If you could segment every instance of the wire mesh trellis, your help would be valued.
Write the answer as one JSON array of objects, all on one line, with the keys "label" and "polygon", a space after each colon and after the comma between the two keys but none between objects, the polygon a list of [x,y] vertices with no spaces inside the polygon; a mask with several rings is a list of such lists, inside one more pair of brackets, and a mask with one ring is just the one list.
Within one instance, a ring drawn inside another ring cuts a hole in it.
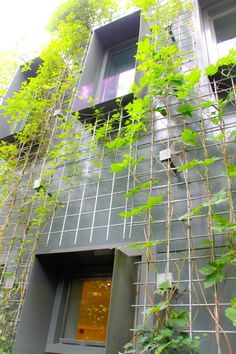
[{"label": "wire mesh trellis", "polygon": [[[136,242],[145,242],[148,234],[152,233],[152,241],[163,241],[152,249],[152,258],[147,260],[145,256],[137,265],[139,269],[139,278],[135,284],[137,288],[136,316],[133,331],[145,318],[143,311],[157,302],[157,296],[152,294],[157,284],[157,274],[171,274],[173,286],[177,289],[171,307],[188,309],[190,321],[188,331],[190,336],[207,334],[202,341],[202,352],[223,353],[233,353],[234,337],[236,332],[224,314],[225,308],[230,305],[231,294],[235,291],[235,276],[232,270],[226,270],[224,282],[211,289],[204,289],[202,276],[197,272],[208,260],[220,255],[225,244],[221,232],[211,232],[209,225],[209,215],[205,211],[181,222],[180,217],[202,202],[209,198],[209,183],[213,194],[227,185],[227,177],[222,175],[225,152],[229,161],[234,161],[234,152],[233,141],[229,139],[223,142],[213,139],[221,132],[232,132],[236,124],[234,120],[235,107],[232,103],[228,105],[220,128],[209,123],[209,114],[200,108],[196,109],[191,119],[183,119],[177,109],[179,104],[174,100],[167,102],[170,115],[167,119],[157,115],[153,116],[147,134],[134,144],[112,152],[105,149],[104,143],[95,139],[97,129],[107,122],[107,135],[116,136],[120,134],[127,116],[121,108],[119,122],[112,130],[108,130],[108,124],[113,112],[104,113],[102,117],[88,117],[75,124],[73,129],[80,132],[79,136],[74,135],[79,154],[77,160],[65,151],[65,161],[59,165],[50,181],[50,192],[53,196],[60,190],[59,205],[40,232],[38,254],[72,249],[114,247]],[[5,226],[5,236],[3,242],[1,282],[6,289],[14,289],[15,285],[24,295],[28,280],[28,274],[39,235],[34,239],[26,233],[21,237],[23,227],[17,218],[17,210],[22,206],[26,206],[31,196],[32,182],[39,177],[44,168],[51,165],[48,156],[42,162],[40,153],[42,145],[37,143],[36,147],[32,145],[28,150],[33,152],[33,158],[23,175],[22,182],[7,209],[2,209],[1,218]],[[196,65],[194,40],[189,31],[191,11],[178,19],[172,27],[179,48],[186,52],[186,61],[183,66],[185,73]],[[196,97],[192,98],[192,103],[202,100],[221,98],[225,91],[225,78],[205,82],[197,88]],[[127,211],[144,204],[147,193],[154,196],[165,195],[163,202],[155,206],[151,214],[144,218],[143,215],[133,216],[129,219],[121,219],[118,213]],[[194,159],[201,159],[205,156],[218,156],[218,161],[200,174],[194,170],[176,173],[177,167]],[[110,165],[115,161],[120,161],[125,153],[132,154],[137,159],[142,157],[142,161],[133,169],[129,167],[120,174],[110,171]],[[181,134],[186,127],[198,132],[201,139],[201,146],[185,148],[180,140]],[[151,185],[130,200],[123,197],[138,182],[152,181],[158,179],[158,184]],[[15,326],[19,321],[24,296],[14,295],[9,298],[9,305],[13,304],[14,313],[13,320]],[[216,246],[213,256],[210,247],[198,248],[200,241],[214,237]],[[160,152],[167,149],[172,151],[171,159],[160,161]],[[55,144],[53,130],[59,125],[58,118],[53,119],[50,145]],[[29,251],[19,257],[20,250],[26,245],[29,240]],[[220,206],[217,213],[228,216],[228,209]],[[235,89],[235,79],[230,77],[230,87]],[[26,212],[29,220],[35,205],[31,205],[32,210]],[[232,198],[236,187],[232,184]],[[68,115],[67,120],[74,119]]]}]

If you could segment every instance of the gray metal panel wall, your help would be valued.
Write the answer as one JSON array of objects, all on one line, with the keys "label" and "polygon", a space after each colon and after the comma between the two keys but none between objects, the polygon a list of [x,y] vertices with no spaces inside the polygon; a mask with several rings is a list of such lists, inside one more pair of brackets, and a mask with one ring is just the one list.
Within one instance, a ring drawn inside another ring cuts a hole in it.
[{"label": "gray metal panel wall", "polygon": [[44,354],[51,316],[51,314],[56,288],[56,281],[55,276],[49,269],[45,270],[38,259],[36,258],[30,278],[30,284],[25,299],[25,304],[22,311],[20,324],[19,324],[14,346],[13,350],[13,354]]},{"label": "gray metal panel wall", "polygon": [[[23,65],[19,66],[13,78],[5,97],[2,103],[2,107],[7,105],[7,99],[13,97],[14,93],[19,91],[20,90],[23,83],[24,82],[26,82],[31,78],[35,77],[40,64],[42,64],[42,60],[39,58],[35,58],[30,65],[30,69],[26,70],[27,71],[22,71],[23,67]],[[14,127],[10,126],[8,122],[10,118],[4,117],[0,106],[0,139],[1,139],[13,134],[22,130],[24,126],[25,122],[21,122],[19,123]]]},{"label": "gray metal panel wall", "polygon": [[135,311],[132,306],[135,302],[136,296],[136,289],[134,283],[136,281],[137,273],[137,266],[133,263],[139,260],[139,257],[129,257],[119,250],[116,250],[112,284],[112,289],[110,309],[109,315],[108,334],[106,346],[106,354],[113,354],[122,351],[123,346],[132,339],[132,333],[129,329],[133,327]]}]

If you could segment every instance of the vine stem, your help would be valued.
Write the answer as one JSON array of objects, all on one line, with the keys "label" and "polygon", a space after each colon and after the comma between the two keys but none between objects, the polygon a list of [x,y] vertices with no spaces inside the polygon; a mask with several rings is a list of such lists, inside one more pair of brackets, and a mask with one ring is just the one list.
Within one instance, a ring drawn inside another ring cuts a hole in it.
[{"label": "vine stem", "polygon": [[[215,324],[216,338],[218,354],[222,354],[221,343],[219,324],[220,318],[219,311],[219,307],[218,303],[219,303],[217,292],[217,287],[215,284],[213,287],[213,292],[215,304],[214,312]],[[212,216],[213,212],[211,204],[208,208],[208,216],[207,220],[208,230],[209,235],[212,242],[211,245],[211,257],[212,261],[216,261],[215,248],[215,237],[214,232],[212,228]],[[200,136],[202,145],[203,146],[204,160],[210,159],[209,158],[209,156],[206,144],[206,140],[205,125],[203,116],[201,111],[200,120],[200,126],[201,132]],[[212,197],[210,183],[209,174],[209,170],[208,166],[205,166],[205,178],[204,182],[206,189],[206,193],[207,199],[210,203]]]}]

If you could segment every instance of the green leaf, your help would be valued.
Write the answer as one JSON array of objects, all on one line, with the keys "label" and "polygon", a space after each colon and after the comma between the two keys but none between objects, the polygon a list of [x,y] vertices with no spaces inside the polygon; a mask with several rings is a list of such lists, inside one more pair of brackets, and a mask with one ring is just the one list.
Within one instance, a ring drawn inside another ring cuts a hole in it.
[{"label": "green leaf", "polygon": [[124,218],[128,218],[143,212],[147,211],[148,209],[152,209],[155,205],[163,201],[163,196],[161,195],[157,197],[151,197],[147,200],[146,204],[139,207],[133,209],[127,212],[121,212],[119,215]]},{"label": "green leaf", "polygon": [[205,203],[205,205],[214,205],[219,204],[223,202],[226,202],[228,200],[228,196],[226,191],[224,187],[222,190],[221,190],[217,193],[212,196],[214,197],[212,197],[210,202]]},{"label": "green leaf", "polygon": [[192,117],[192,113],[195,107],[189,104],[183,104],[179,107],[178,107],[177,111],[183,115],[185,117]]},{"label": "green leaf", "polygon": [[211,158],[203,160],[195,160],[195,159],[185,164],[178,167],[178,171],[182,171],[188,169],[192,169],[196,166],[200,165],[205,166],[207,166],[214,163],[220,159],[218,157],[214,157],[212,158]]},{"label": "green leaf", "polygon": [[172,329],[168,328],[161,328],[163,329],[159,329],[161,330],[159,331],[163,338],[166,338],[171,337],[174,332]]},{"label": "green leaf", "polygon": [[207,239],[208,240],[204,240],[196,245],[196,249],[197,247],[198,249],[211,247],[213,244],[213,242],[212,241]]},{"label": "green leaf", "polygon": [[132,248],[138,250],[147,249],[155,245],[157,245],[161,243],[163,243],[163,241],[155,240],[157,241],[148,241],[144,243],[140,242],[139,244],[139,242],[131,244],[127,246],[123,246],[122,248]]},{"label": "green leaf", "polygon": [[188,325],[189,321],[189,316],[187,311],[183,311],[175,310],[177,311],[172,311],[170,317],[167,322],[169,324],[167,325],[173,326],[184,327]]},{"label": "green leaf", "polygon": [[226,175],[230,177],[236,177],[236,165],[231,163],[229,163],[225,166],[227,167],[227,171]]},{"label": "green leaf", "polygon": [[211,287],[211,286],[215,285],[220,282],[224,279],[224,267],[225,265],[216,261],[214,262],[209,262],[209,264],[199,270],[200,273],[206,276],[204,283],[204,287],[207,288]]},{"label": "green leaf", "polygon": [[202,108],[207,108],[211,107],[215,105],[215,101],[206,101],[202,103],[197,107]]},{"label": "green leaf", "polygon": [[195,208],[189,213],[187,213],[183,215],[180,217],[179,218],[180,221],[192,216],[198,215],[202,208],[211,206],[212,205],[216,205],[227,201],[228,200],[228,196],[226,191],[224,190],[226,189],[223,189],[219,191],[219,192],[212,196],[211,200],[203,203],[198,206]]},{"label": "green leaf", "polygon": [[197,138],[199,134],[198,133],[193,131],[189,129],[185,129],[182,133],[181,137],[183,142],[187,145],[194,146],[196,146],[198,143]]},{"label": "green leaf", "polygon": [[156,108],[156,111],[160,113],[163,117],[166,117],[167,116],[167,112],[165,108],[158,108],[160,107]]},{"label": "green leaf", "polygon": [[228,219],[223,217],[219,215],[214,214],[213,216],[212,214],[212,219],[215,223],[212,227],[212,229],[217,231],[220,232],[227,230],[234,229],[236,228],[236,223],[230,223]]},{"label": "green leaf", "polygon": [[129,192],[124,195],[126,199],[127,198],[131,198],[129,197],[133,196],[141,190],[142,190],[151,186],[152,185],[156,184],[159,181],[157,180],[153,181],[148,181],[141,184],[137,186],[136,186],[129,191]]},{"label": "green leaf", "polygon": [[226,104],[227,104],[232,101],[235,97],[235,91],[233,90],[231,90],[226,97],[226,99],[224,100]]},{"label": "green leaf", "polygon": [[111,164],[110,168],[111,172],[116,173],[120,172],[129,166],[132,167],[134,167],[138,165],[144,158],[142,157],[138,159],[133,158],[132,156],[128,154],[124,154],[123,156],[125,159],[123,161],[116,163]]},{"label": "green leaf", "polygon": [[234,130],[230,132],[230,139],[235,140],[236,140],[236,130]]},{"label": "green leaf", "polygon": [[165,295],[163,294],[167,293],[170,288],[170,284],[169,281],[163,281],[165,282],[161,283],[155,291],[156,294]]},{"label": "green leaf", "polygon": [[164,301],[159,302],[156,306],[153,306],[144,311],[143,310],[143,314],[149,315],[154,313],[158,313],[158,312],[163,310],[167,307],[167,303]]},{"label": "green leaf", "polygon": [[225,133],[222,133],[214,137],[209,138],[208,140],[212,141],[216,141],[221,140],[224,136],[225,138]]},{"label": "green leaf", "polygon": [[155,350],[155,354],[161,354],[165,348],[171,344],[170,342],[168,343],[163,344],[157,349],[159,350]]},{"label": "green leaf", "polygon": [[216,74],[218,70],[218,66],[216,65],[211,65],[207,67],[205,72],[207,76],[212,76]]},{"label": "green leaf", "polygon": [[232,321],[234,326],[236,326],[236,308],[229,307],[231,308],[227,308],[225,311],[226,316]]},{"label": "green leaf", "polygon": [[231,300],[231,306],[234,308],[236,308],[236,297],[232,299]]}]

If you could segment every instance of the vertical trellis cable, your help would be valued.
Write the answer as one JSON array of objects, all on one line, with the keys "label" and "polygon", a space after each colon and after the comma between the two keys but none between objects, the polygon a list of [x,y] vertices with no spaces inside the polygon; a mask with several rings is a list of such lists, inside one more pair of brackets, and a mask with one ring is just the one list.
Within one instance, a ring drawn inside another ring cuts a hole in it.
[{"label": "vertical trellis cable", "polygon": [[86,183],[89,173],[89,164],[91,159],[92,153],[92,149],[91,144],[94,143],[95,139],[97,126],[98,122],[98,118],[96,118],[91,139],[89,141],[90,146],[90,150],[88,155],[88,159],[86,159],[86,168],[84,174],[84,184],[83,184],[81,200],[79,210],[77,223],[76,227],[76,231],[74,240],[74,244],[76,244],[78,242],[79,232],[79,227],[81,219],[82,210],[85,197]]},{"label": "vertical trellis cable", "polygon": [[[97,205],[99,193],[99,189],[102,176],[102,164],[104,159],[105,153],[105,144],[103,144],[101,155],[99,156],[100,160],[100,165],[98,175],[98,177],[96,189],[96,193],[95,198],[93,211],[92,216],[92,221],[91,225],[89,242],[91,243],[93,238],[94,228],[94,226],[96,214]],[[106,127],[105,138],[108,132],[108,128],[111,116],[111,112],[108,112],[107,116],[107,120],[105,125]]]},{"label": "vertical trellis cable", "polygon": [[[106,241],[108,241],[110,229],[110,223],[112,210],[112,206],[114,194],[114,189],[116,173],[114,172],[113,171],[112,179],[112,183],[110,195],[110,200],[109,204],[108,217],[107,225],[106,236]],[[119,123],[118,131],[117,135],[119,136],[121,130],[122,124],[122,119],[120,117]],[[121,111],[121,117],[123,117],[123,108]],[[116,152],[116,158],[117,156],[117,150]]]}]

